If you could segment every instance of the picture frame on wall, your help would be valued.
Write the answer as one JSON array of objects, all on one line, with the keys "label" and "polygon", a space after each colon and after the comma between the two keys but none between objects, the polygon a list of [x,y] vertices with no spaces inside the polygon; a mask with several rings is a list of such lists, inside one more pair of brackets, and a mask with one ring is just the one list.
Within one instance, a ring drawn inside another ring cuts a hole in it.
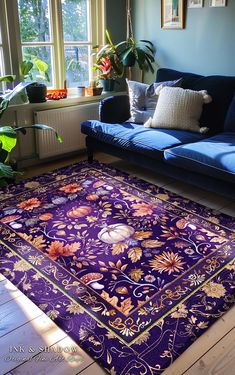
[{"label": "picture frame on wall", "polygon": [[211,7],[225,7],[226,5],[226,0],[210,0],[209,5]]},{"label": "picture frame on wall", "polygon": [[184,12],[184,0],[161,0],[161,28],[164,29],[183,29],[184,27],[185,22],[184,17],[185,17]]},{"label": "picture frame on wall", "polygon": [[188,0],[188,8],[202,8],[204,5],[204,1],[202,0]]}]

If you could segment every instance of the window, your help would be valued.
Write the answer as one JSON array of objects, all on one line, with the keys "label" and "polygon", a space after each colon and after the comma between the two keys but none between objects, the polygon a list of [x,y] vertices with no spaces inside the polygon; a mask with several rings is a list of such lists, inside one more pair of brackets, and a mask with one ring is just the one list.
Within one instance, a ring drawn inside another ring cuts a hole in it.
[{"label": "window", "polygon": [[[47,86],[55,86],[54,77],[55,77],[52,65],[53,61],[53,57],[54,41],[51,24],[50,7],[49,0],[18,0],[18,12],[19,20],[20,38],[22,50],[22,60],[30,60],[34,61],[36,57],[48,64],[48,70],[47,72],[50,79]],[[33,78],[36,80],[40,79],[37,76],[38,71],[34,68],[32,71]]]},{"label": "window", "polygon": [[91,43],[88,42],[91,40],[90,27],[89,28],[90,18],[89,1],[85,0],[62,0],[63,40],[64,38],[64,53],[66,72],[66,79],[69,87],[74,86],[83,85],[85,81],[87,84],[89,80],[89,72],[91,49]]},{"label": "window", "polygon": [[[31,60],[32,62],[37,58],[45,62],[49,66],[47,71],[49,78],[49,82],[42,81],[51,87],[63,88],[65,79],[67,83],[67,87],[75,87],[79,85],[87,85],[92,79],[92,71],[91,50],[93,45],[99,44],[103,44],[104,16],[104,0],[12,0],[11,2],[4,0],[0,0],[0,3],[5,2],[9,16],[8,22],[9,36],[10,53],[12,58],[13,69],[7,71],[18,74],[20,62],[24,60]],[[34,80],[40,79],[38,70],[34,67],[31,72]],[[12,30],[12,14],[14,17],[14,27]],[[2,48],[0,39],[0,63]],[[13,29],[15,33],[13,36]]]}]

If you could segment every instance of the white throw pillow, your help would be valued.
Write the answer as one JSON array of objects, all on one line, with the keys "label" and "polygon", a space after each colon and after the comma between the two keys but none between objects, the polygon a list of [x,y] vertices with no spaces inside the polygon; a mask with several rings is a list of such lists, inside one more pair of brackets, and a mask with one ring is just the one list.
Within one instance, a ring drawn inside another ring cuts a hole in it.
[{"label": "white throw pillow", "polygon": [[158,94],[156,91],[159,87],[166,86],[180,86],[182,79],[180,79],[173,81],[169,81],[158,83],[153,83],[149,85],[144,83],[142,83],[135,81],[131,81],[127,79],[126,82],[127,82],[130,101],[130,108],[131,118],[127,121],[144,124],[149,118],[153,116],[156,106],[158,98]]},{"label": "white throw pillow", "polygon": [[144,125],[145,127],[178,129],[202,133],[206,133],[209,129],[205,127],[200,127],[199,121],[203,108],[203,104],[211,102],[212,98],[208,94],[206,90],[199,91],[195,91],[187,89],[183,89],[178,87],[162,87],[159,93],[159,96],[153,118],[149,118]]}]

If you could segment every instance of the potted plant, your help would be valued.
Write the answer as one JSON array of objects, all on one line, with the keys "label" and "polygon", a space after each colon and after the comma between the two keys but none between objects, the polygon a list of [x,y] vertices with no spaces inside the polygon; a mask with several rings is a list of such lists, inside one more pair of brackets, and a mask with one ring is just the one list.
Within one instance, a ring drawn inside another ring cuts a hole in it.
[{"label": "potted plant", "polygon": [[110,36],[110,35],[107,29],[106,32],[107,44],[100,48],[98,45],[93,47],[93,49],[98,49],[98,51],[92,54],[95,56],[95,62],[92,69],[99,72],[98,78],[101,85],[105,91],[113,91],[114,87],[115,80],[122,77],[124,72],[123,65],[119,57],[118,50],[118,45],[114,45]]},{"label": "potted plant", "polygon": [[28,97],[30,103],[40,103],[46,101],[47,90],[47,86],[43,82],[47,81],[51,81],[47,72],[48,68],[48,64],[36,56],[30,55],[30,60],[24,60],[20,65],[20,75],[25,79],[29,78],[36,81],[28,85],[26,89]]},{"label": "potted plant", "polygon": [[152,73],[154,72],[153,65],[154,60],[155,62],[154,55],[154,47],[152,42],[148,40],[144,40],[136,41],[132,36],[125,41],[119,43],[117,47],[121,47],[121,51],[119,53],[120,59],[123,65],[127,67],[132,67],[137,63],[140,70],[144,70],[146,67],[149,68]]},{"label": "potted plant", "polygon": [[[61,138],[53,128],[46,125],[40,124],[34,124],[36,125],[15,127],[13,126],[0,126],[0,186],[4,186],[13,181],[15,177],[21,173],[15,170],[11,163],[10,157],[10,153],[16,145],[17,141],[17,133],[20,132],[24,134],[28,128],[39,130],[45,130],[54,132],[58,142],[62,142]],[[0,119],[7,109],[11,101],[31,84],[30,82],[21,82],[11,91],[5,94],[0,96]],[[11,82],[14,80],[14,76],[5,76],[0,78],[0,82]]]}]

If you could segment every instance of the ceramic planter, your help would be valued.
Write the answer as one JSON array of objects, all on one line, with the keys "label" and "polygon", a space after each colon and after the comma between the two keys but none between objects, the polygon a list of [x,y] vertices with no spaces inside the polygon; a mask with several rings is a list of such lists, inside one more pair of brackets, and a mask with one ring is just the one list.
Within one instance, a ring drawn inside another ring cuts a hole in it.
[{"label": "ceramic planter", "polygon": [[45,102],[46,100],[47,91],[47,87],[45,84],[39,83],[34,83],[26,87],[28,98],[30,103],[38,103]]}]

